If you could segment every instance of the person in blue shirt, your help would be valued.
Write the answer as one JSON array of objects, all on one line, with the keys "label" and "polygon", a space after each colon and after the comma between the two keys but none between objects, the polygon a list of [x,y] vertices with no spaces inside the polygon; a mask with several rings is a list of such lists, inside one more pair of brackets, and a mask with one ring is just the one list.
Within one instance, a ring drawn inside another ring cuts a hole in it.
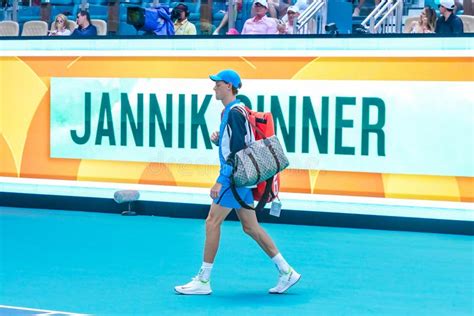
[{"label": "person in blue shirt", "polygon": [[436,22],[435,34],[460,34],[464,33],[463,28],[463,23],[461,19],[452,12],[455,8],[455,4],[454,0],[441,0],[439,4],[440,15]]},{"label": "person in blue shirt", "polygon": [[[204,295],[211,294],[210,277],[215,257],[218,249],[220,237],[220,226],[230,212],[235,209],[243,228],[244,232],[254,239],[275,264],[279,272],[279,277],[277,285],[269,290],[270,294],[282,294],[299,281],[301,275],[290,266],[281,254],[273,241],[266,231],[259,224],[254,210],[241,207],[230,190],[232,167],[227,161],[237,152],[252,142],[254,138],[246,118],[239,108],[244,106],[236,97],[241,84],[240,76],[235,71],[227,69],[209,77],[215,82],[214,88],[216,99],[222,102],[224,108],[222,114],[219,132],[214,132],[211,136],[211,141],[219,147],[219,154],[220,168],[219,175],[210,191],[212,202],[206,222],[206,237],[204,251],[204,258],[201,268],[196,276],[189,283],[175,287],[175,291],[180,294],[197,295]],[[238,187],[237,191],[241,198],[248,204],[253,205],[253,198],[251,189],[246,187]]]},{"label": "person in blue shirt", "polygon": [[72,36],[96,36],[97,34],[97,28],[93,25],[91,21],[89,12],[84,10],[82,10],[77,13],[77,17],[76,22],[78,26],[71,35]]}]

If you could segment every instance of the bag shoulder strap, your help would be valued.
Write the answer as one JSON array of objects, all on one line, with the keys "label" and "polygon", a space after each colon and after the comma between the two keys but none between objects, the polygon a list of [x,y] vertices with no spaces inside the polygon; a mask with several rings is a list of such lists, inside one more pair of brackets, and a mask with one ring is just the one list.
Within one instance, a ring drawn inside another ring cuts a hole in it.
[{"label": "bag shoulder strap", "polygon": [[[248,127],[248,131],[251,132],[255,131],[256,130],[256,126],[253,124],[249,118],[249,111],[248,113],[247,108],[243,103],[239,103],[232,106],[231,109],[237,111],[243,115],[246,120]],[[251,136],[250,140],[251,142],[255,140],[255,136]]]},{"label": "bag shoulder strap", "polygon": [[257,122],[258,118],[255,118],[255,122],[249,119],[250,114],[248,109],[245,105],[241,103],[242,104],[237,104],[232,107],[231,109],[235,109],[234,108],[240,112],[246,117],[248,123],[252,130],[259,134],[259,135],[262,139],[266,139],[267,137],[256,125],[256,120]]},{"label": "bag shoulder strap", "polygon": [[231,176],[231,183],[230,187],[235,199],[237,200],[241,207],[252,210],[259,211],[264,207],[267,202],[271,192],[274,177],[272,177],[266,180],[266,184],[264,193],[262,197],[255,208],[246,204],[242,199],[238,193],[235,185],[233,176]]},{"label": "bag shoulder strap", "polygon": [[235,110],[238,111],[248,119],[248,113],[246,109],[246,106],[242,103],[238,103],[231,106],[231,110]]}]

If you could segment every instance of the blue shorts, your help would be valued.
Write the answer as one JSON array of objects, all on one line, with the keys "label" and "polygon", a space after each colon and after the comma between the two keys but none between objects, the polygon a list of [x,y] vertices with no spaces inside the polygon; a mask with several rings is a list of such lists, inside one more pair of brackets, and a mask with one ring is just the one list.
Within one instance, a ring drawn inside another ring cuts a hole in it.
[{"label": "blue shorts", "polygon": [[[240,209],[242,207],[234,197],[230,186],[225,186],[223,185],[220,191],[218,198],[214,199],[214,203],[218,204],[224,207],[229,208]],[[253,196],[251,188],[241,187],[236,189],[240,197],[247,205],[252,206],[253,204]]]}]

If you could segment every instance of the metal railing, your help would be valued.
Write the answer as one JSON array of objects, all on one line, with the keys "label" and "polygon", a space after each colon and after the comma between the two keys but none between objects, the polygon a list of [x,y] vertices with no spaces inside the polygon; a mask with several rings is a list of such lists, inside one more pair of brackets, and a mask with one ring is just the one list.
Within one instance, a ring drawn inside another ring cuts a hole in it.
[{"label": "metal railing", "polygon": [[364,27],[369,30],[370,33],[381,33],[385,34],[390,33],[401,33],[402,31],[403,0],[382,0],[367,17],[361,24]]},{"label": "metal railing", "polygon": [[327,17],[327,0],[314,0],[296,19],[294,26],[294,34],[324,34]]}]

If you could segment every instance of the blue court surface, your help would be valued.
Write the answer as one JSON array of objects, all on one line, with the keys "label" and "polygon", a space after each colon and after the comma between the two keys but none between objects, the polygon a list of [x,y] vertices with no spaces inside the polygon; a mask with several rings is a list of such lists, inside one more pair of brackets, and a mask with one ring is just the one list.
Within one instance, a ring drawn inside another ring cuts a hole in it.
[{"label": "blue court surface", "polygon": [[0,315],[70,315],[74,314],[121,315],[328,315],[474,315],[474,240],[472,236],[272,224],[263,224],[276,243],[282,253],[302,276],[300,282],[283,295],[268,295],[267,290],[277,282],[277,270],[256,243],[244,234],[238,222],[227,221],[223,224],[221,242],[211,278],[213,294],[209,296],[185,296],[174,294],[173,286],[186,283],[196,274],[201,264],[204,239],[204,220],[144,216],[126,217],[114,214],[0,207],[1,260],[0,275]]}]

